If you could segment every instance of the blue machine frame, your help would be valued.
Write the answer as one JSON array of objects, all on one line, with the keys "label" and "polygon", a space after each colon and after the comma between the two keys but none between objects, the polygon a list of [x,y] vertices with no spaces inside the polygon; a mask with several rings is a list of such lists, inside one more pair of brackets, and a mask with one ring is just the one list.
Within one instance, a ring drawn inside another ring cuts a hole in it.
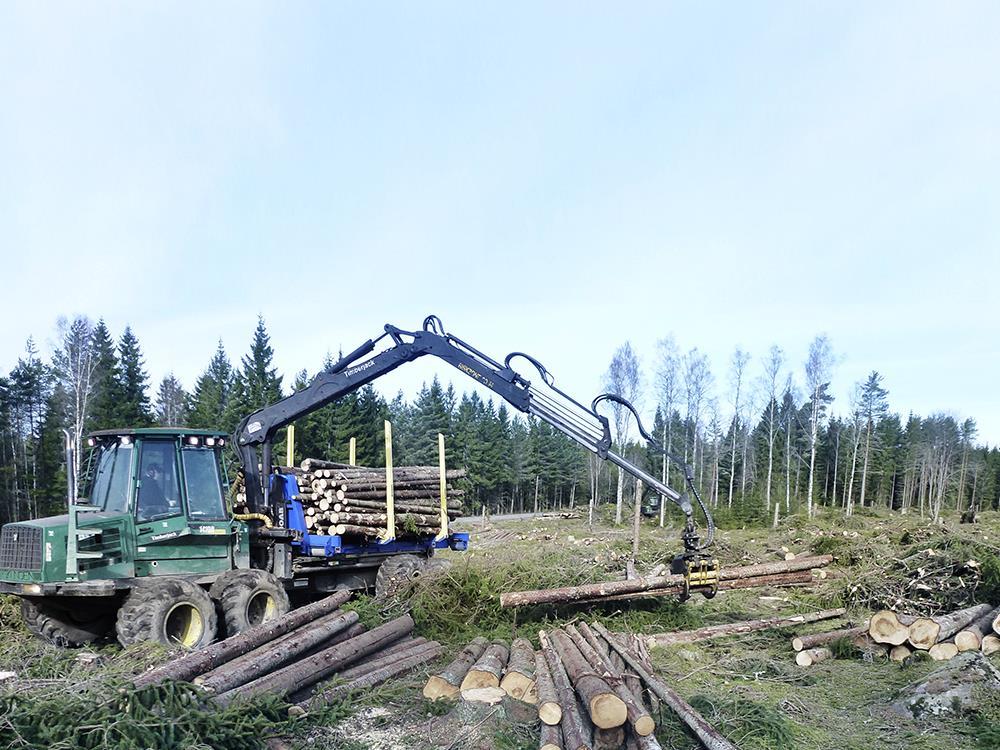
[{"label": "blue machine frame", "polygon": [[277,473],[274,477],[282,482],[282,490],[288,513],[288,528],[301,533],[301,540],[292,540],[292,546],[298,548],[299,554],[316,557],[331,557],[339,555],[350,555],[355,556],[397,554],[405,553],[426,555],[433,549],[444,549],[448,548],[458,551],[464,551],[468,548],[469,534],[456,532],[443,539],[430,538],[404,541],[392,540],[382,542],[378,541],[362,544],[347,544],[341,535],[317,535],[309,534],[305,524],[305,516],[301,502],[293,498],[299,494],[299,486],[294,475]]}]

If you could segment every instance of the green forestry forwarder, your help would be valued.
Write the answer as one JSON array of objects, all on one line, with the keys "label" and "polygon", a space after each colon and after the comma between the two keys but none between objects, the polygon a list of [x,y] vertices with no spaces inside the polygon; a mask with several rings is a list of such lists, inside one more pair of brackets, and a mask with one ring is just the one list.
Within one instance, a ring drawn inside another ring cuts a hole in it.
[{"label": "green forestry forwarder", "polygon": [[[436,315],[427,317],[421,330],[407,331],[390,325],[317,377],[306,388],[244,418],[232,439],[220,432],[175,428],[106,430],[89,435],[86,500],[77,491],[72,437],[67,433],[68,514],[6,524],[0,532],[0,592],[20,596],[25,624],[37,636],[62,647],[81,646],[115,632],[122,645],[148,640],[195,649],[281,615],[290,609],[289,591],[307,598],[343,588],[378,590],[381,581],[416,574],[438,548],[467,549],[468,534],[449,532],[446,512],[437,535],[408,534],[391,526],[379,540],[311,534],[305,524],[295,476],[272,467],[272,446],[278,430],[408,362],[428,354],[444,360],[521,411],[550,424],[571,439],[640,480],[654,493],[677,504],[685,514],[684,551],[674,559],[674,570],[687,576],[685,596],[696,591],[712,597],[718,585],[718,564],[705,553],[714,538],[714,525],[685,467],[686,479],[706,518],[707,540],[700,542],[690,501],[612,450],[608,419],[596,410],[604,400],[629,411],[639,421],[632,405],[615,394],[601,394],[587,408],[556,387],[552,375],[533,357],[514,351],[501,364],[447,332]],[[228,481],[224,455],[226,447],[234,449],[250,513],[236,516],[227,505]],[[538,371],[545,388],[539,389],[511,368],[512,359],[525,359]],[[639,430],[655,449],[660,449],[639,422]],[[385,338],[390,345],[365,360]]]}]

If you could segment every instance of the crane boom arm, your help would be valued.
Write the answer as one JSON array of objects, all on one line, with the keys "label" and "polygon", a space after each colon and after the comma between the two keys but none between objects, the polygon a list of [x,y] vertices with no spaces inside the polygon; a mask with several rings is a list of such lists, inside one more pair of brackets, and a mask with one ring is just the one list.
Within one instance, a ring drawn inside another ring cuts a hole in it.
[{"label": "crane boom arm", "polygon": [[[540,362],[527,355],[516,352],[509,355],[502,364],[445,331],[436,315],[424,320],[423,330],[406,331],[387,324],[383,335],[367,341],[324,372],[315,377],[308,387],[251,414],[240,423],[233,441],[240,454],[249,505],[256,511],[269,511],[280,526],[284,527],[284,502],[277,496],[265,502],[263,477],[271,473],[273,439],[279,429],[419,357],[431,355],[441,359],[497,394],[519,411],[542,420],[588,450],[619,467],[677,505],[686,516],[684,543],[688,552],[702,549],[711,543],[714,527],[707,509],[701,504],[708,521],[709,539],[699,546],[693,519],[693,508],[686,495],[679,493],[613,450],[608,419],[597,411],[598,402],[608,400],[623,404],[635,413],[630,403],[612,394],[601,394],[588,408],[557,388],[552,377]],[[542,391],[512,369],[510,362],[517,357],[527,359],[538,371],[548,389]],[[390,339],[391,346],[367,359],[381,340]]]}]

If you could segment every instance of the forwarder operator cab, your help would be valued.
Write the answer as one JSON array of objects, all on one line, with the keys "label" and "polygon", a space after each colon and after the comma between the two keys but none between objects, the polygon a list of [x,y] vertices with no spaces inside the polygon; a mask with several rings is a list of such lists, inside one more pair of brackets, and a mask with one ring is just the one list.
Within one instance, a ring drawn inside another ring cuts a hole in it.
[{"label": "forwarder operator cab", "polygon": [[91,449],[84,474],[89,480],[88,502],[94,509],[109,512],[129,512],[140,523],[158,521],[184,515],[193,522],[226,520],[225,494],[228,486],[222,455],[227,438],[224,433],[176,428],[150,428],[142,429],[98,431],[88,436],[87,445]]}]

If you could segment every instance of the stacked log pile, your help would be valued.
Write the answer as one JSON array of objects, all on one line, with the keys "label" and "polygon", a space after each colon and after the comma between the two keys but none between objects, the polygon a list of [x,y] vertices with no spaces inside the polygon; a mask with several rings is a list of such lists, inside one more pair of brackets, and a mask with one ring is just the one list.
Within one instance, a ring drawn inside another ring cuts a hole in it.
[{"label": "stacked log pile", "polygon": [[[375,686],[440,656],[442,649],[438,643],[411,635],[414,623],[408,614],[367,631],[360,623],[356,613],[339,609],[350,598],[350,592],[339,592],[197,651],[188,653],[133,679],[135,687],[155,685],[167,680],[189,681],[199,686],[223,706],[238,698],[267,693],[280,694],[295,703],[292,713],[303,713],[311,705],[336,700],[354,691]],[[338,684],[312,695],[316,684],[335,676],[340,678]]]},{"label": "stacked log pile", "polygon": [[980,604],[949,613],[927,617],[884,610],[875,613],[870,620],[867,634],[874,643],[883,644],[893,660],[902,661],[917,651],[925,651],[932,659],[942,661],[953,658],[963,651],[980,650],[987,654],[1000,650],[1000,608],[989,604]]},{"label": "stacked log pile", "polygon": [[[318,535],[351,535],[367,537],[384,537],[387,520],[387,493],[386,470],[382,468],[352,466],[311,458],[305,460],[296,474],[300,490],[296,499],[301,501],[309,534]],[[393,468],[393,502],[397,534],[433,535],[441,529],[441,475],[437,466],[410,466]],[[463,491],[455,488],[452,483],[466,475],[463,469],[446,471],[447,513],[450,521],[461,515]]]},{"label": "stacked log pile", "polygon": [[541,725],[539,747],[543,750],[616,750],[620,748],[658,750],[654,717],[661,701],[671,707],[708,747],[729,750],[735,747],[710,726],[701,716],[658,678],[650,666],[643,642],[607,632],[598,624],[578,623],[539,633],[541,648],[536,651],[526,639],[516,639],[509,648],[502,642],[487,643],[482,637],[473,641],[445,669],[429,678],[422,693],[431,700],[450,699],[488,703],[515,699],[533,706]]},{"label": "stacked log pile", "polygon": [[[679,574],[641,577],[569,587],[505,593],[500,596],[501,607],[510,607],[553,603],[558,604],[578,602],[613,601],[638,598],[667,596],[680,594],[684,589],[684,578]],[[816,575],[816,571],[830,564],[832,556],[801,557],[791,560],[740,567],[722,568],[719,574],[719,590],[768,586],[785,586],[811,583]]]}]

